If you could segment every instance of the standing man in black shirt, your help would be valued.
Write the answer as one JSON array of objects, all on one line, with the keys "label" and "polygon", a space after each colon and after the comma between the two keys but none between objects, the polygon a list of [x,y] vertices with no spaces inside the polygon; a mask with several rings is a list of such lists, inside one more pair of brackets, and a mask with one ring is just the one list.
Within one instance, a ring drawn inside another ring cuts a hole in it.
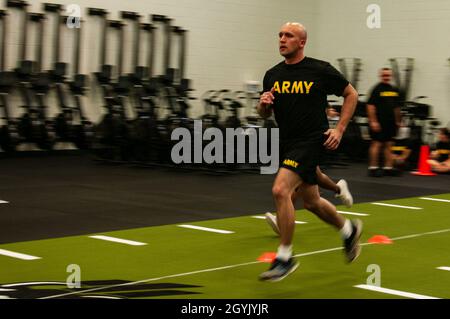
[{"label": "standing man in black shirt", "polygon": [[[393,157],[391,152],[391,148],[394,143],[394,139],[401,124],[400,102],[399,91],[394,87],[390,83],[392,76],[392,71],[388,68],[384,68],[380,70],[381,82],[376,85],[373,89],[367,104],[367,110],[370,134],[372,141],[369,150],[369,176],[376,177],[380,177],[384,174],[389,175],[394,175],[393,164]],[[384,164],[383,171],[379,166],[379,160],[380,150],[383,146]]]},{"label": "standing man in black shirt", "polygon": [[[344,242],[346,257],[352,262],[360,253],[359,239],[362,231],[362,225],[360,221],[351,222],[338,214],[334,205],[319,196],[316,171],[324,147],[333,151],[338,147],[344,132],[352,116],[356,106],[358,95],[356,91],[342,75],[328,63],[303,55],[308,33],[302,24],[296,23],[285,23],[279,33],[279,51],[285,60],[266,72],[263,83],[263,90],[258,107],[258,113],[263,117],[269,117],[274,111],[280,132],[281,164],[273,185],[272,191],[277,210],[277,223],[280,233],[280,244],[276,257],[269,270],[260,275],[260,280],[278,281],[290,274],[299,266],[292,256],[292,242],[295,225],[295,212],[292,199],[297,189],[306,209],[314,213],[320,218],[340,230]],[[328,104],[326,99],[329,94],[344,96],[344,101],[340,119],[335,129],[329,129],[325,110]]]}]

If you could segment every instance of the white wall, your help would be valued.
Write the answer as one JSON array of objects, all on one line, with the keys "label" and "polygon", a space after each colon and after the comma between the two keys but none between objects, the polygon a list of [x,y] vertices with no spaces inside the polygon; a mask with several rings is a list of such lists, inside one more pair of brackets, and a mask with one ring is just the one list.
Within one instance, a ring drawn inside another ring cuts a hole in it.
[{"label": "white wall", "polygon": [[[132,0],[125,1],[120,0],[53,0],[48,2],[67,4],[75,3],[81,6],[84,20],[83,31],[84,42],[82,72],[89,73],[98,69],[98,47],[99,41],[98,24],[90,17],[86,16],[86,7],[95,7],[108,9],[111,19],[118,19],[120,10],[136,11],[143,15],[145,22],[149,22],[149,14],[163,14],[175,19],[174,24],[188,30],[188,50],[186,68],[186,77],[192,79],[195,91],[193,95],[199,97],[205,90],[226,88],[234,90],[243,89],[244,82],[250,80],[261,81],[265,71],[280,60],[277,47],[277,35],[280,25],[287,21],[301,21],[308,27],[311,37],[315,34],[317,15],[317,2],[313,0],[283,0],[279,1],[263,0]],[[88,99],[84,99],[89,108],[89,116],[96,121],[100,116],[102,102],[98,90],[92,88]],[[8,61],[10,68],[15,66],[19,38],[18,27],[12,27],[9,42],[12,47]],[[63,55],[65,61],[70,62],[71,42],[71,33],[66,29],[64,40],[65,51]],[[190,114],[197,117],[204,111],[200,101],[195,101]],[[30,1],[32,11],[41,12],[42,1]],[[51,31],[48,31],[46,42],[46,54],[52,46],[50,41]],[[128,55],[131,51],[131,36],[124,43]],[[318,39],[309,44],[309,52],[313,52]],[[108,56],[113,58],[115,44],[111,44]],[[158,58],[156,71],[162,72],[161,58]],[[132,71],[128,61],[124,71]],[[50,68],[49,55],[45,67]],[[13,19],[11,23],[18,23],[18,19]],[[57,112],[54,107],[52,112]]]},{"label": "white wall", "polygon": [[[84,21],[83,32],[84,37],[82,71],[88,74],[98,69],[98,49],[99,41],[98,24],[85,14],[85,7],[96,7],[108,9],[111,19],[117,19],[121,10],[138,11],[147,23],[149,14],[164,14],[174,18],[174,24],[189,30],[186,76],[193,80],[194,96],[199,97],[205,90],[222,88],[241,89],[246,80],[261,80],[265,70],[280,60],[277,49],[277,30],[284,21],[301,21],[308,27],[309,36],[306,54],[327,60],[336,65],[337,57],[359,57],[363,59],[363,70],[359,87],[360,93],[366,93],[377,81],[377,70],[386,64],[389,57],[413,57],[416,61],[410,96],[425,95],[429,96],[428,102],[434,107],[434,115],[442,120],[444,124],[450,121],[450,68],[447,60],[450,56],[450,1],[446,0],[338,0],[283,0],[279,1],[261,0],[132,0],[77,0],[77,4],[81,6]],[[16,14],[10,16],[10,28],[8,44],[8,66],[12,69],[16,64],[20,26]],[[99,90],[92,87],[85,101],[91,118],[97,121],[102,111]],[[367,6],[374,2],[381,7],[381,29],[370,29],[366,26]],[[63,59],[69,63],[72,47],[72,33],[65,29],[63,41],[64,48]],[[44,67],[49,68],[52,29],[47,21],[45,48],[46,61]],[[200,101],[194,101],[191,115],[198,116],[204,111]],[[40,12],[43,1],[30,1],[31,11]],[[111,41],[108,55],[110,59],[115,57],[115,42]],[[126,57],[131,53],[131,36],[125,41]],[[161,56],[157,60],[156,72],[161,73]],[[73,0],[52,0],[57,3],[70,4]],[[129,59],[124,71],[131,71]],[[57,111],[53,98],[52,113]],[[16,98],[14,105],[21,104]],[[158,57],[163,52],[157,51]],[[22,112],[17,108],[15,113]],[[31,39],[34,33],[30,31]]]},{"label": "white wall", "polygon": [[[360,93],[366,93],[377,81],[377,71],[380,67],[388,66],[388,58],[397,57],[410,57],[415,58],[415,65],[410,92],[410,97],[425,95],[429,97],[426,101],[433,106],[434,115],[446,125],[450,120],[450,65],[448,61],[450,57],[450,0],[343,0],[339,1],[331,0],[319,0],[319,19],[317,23],[319,41],[316,48],[319,57],[333,61],[340,57],[357,57],[362,58],[364,64],[359,88]],[[369,29],[366,25],[366,20],[369,14],[366,10],[367,6],[373,3],[378,4],[381,9],[381,29]]]}]

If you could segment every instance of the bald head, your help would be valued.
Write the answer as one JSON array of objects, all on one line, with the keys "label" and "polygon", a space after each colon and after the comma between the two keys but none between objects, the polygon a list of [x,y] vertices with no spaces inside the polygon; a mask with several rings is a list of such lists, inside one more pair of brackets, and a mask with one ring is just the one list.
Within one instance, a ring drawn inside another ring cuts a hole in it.
[{"label": "bald head", "polygon": [[296,22],[287,22],[282,26],[282,30],[284,28],[288,28],[294,32],[300,39],[306,40],[307,38],[307,32],[305,26],[300,23]]},{"label": "bald head", "polygon": [[306,29],[302,24],[294,22],[288,22],[283,25],[280,30],[279,35],[279,49],[280,53],[285,59],[286,63],[295,63],[299,61],[304,57],[304,53],[303,53],[307,38],[307,33]]}]

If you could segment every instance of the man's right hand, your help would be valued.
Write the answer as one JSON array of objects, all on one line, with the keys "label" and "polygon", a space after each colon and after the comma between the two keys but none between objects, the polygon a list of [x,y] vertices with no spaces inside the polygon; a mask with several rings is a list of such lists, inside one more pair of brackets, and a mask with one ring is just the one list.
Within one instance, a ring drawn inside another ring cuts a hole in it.
[{"label": "man's right hand", "polygon": [[372,122],[369,122],[370,129],[374,132],[379,132],[381,131],[381,127],[379,123],[380,122],[374,121],[370,121]]},{"label": "man's right hand", "polygon": [[260,105],[266,108],[271,105],[272,105],[275,98],[274,95],[273,95],[275,91],[273,87],[270,91],[265,92],[261,95],[260,100]]}]

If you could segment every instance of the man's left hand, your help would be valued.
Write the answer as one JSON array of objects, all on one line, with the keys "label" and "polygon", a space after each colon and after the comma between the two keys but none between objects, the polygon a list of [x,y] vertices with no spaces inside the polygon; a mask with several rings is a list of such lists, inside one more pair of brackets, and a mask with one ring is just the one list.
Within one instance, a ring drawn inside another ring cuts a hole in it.
[{"label": "man's left hand", "polygon": [[325,147],[330,150],[336,150],[338,147],[340,143],[343,134],[344,133],[336,129],[328,129],[324,134],[324,135],[329,136],[324,144]]}]

